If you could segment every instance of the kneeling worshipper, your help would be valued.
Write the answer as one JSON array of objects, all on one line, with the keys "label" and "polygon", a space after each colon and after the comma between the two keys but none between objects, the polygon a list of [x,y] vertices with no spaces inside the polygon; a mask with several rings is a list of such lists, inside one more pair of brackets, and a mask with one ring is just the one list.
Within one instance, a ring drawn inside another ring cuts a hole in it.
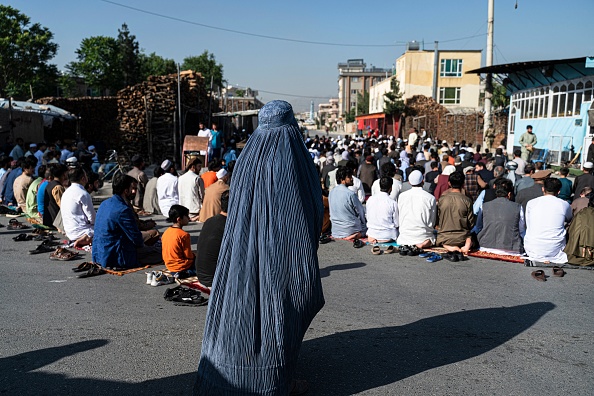
[{"label": "kneeling worshipper", "polygon": [[572,211],[570,205],[557,197],[561,188],[561,182],[555,178],[549,178],[544,181],[543,191],[544,195],[529,201],[526,206],[526,225],[527,229],[524,241],[525,252],[530,261],[542,262],[546,264],[551,263],[563,264],[567,262],[567,256],[564,251],[566,244],[566,235],[565,224],[572,220]]},{"label": "kneeling worshipper", "polygon": [[380,179],[380,191],[368,199],[367,204],[367,216],[368,238],[371,243],[394,241],[398,238],[398,205],[396,201],[390,198],[393,181],[392,177],[385,176]]},{"label": "kneeling worshipper", "polygon": [[525,222],[523,209],[520,204],[511,200],[513,194],[514,188],[512,181],[507,179],[497,179],[494,184],[496,199],[483,204],[482,210],[479,211],[475,228],[478,232],[478,238],[480,250],[498,254],[508,254],[519,255],[522,244],[522,239],[525,233]]},{"label": "kneeling worshipper", "polygon": [[355,194],[348,187],[353,185],[353,173],[351,168],[344,166],[337,169],[336,176],[337,186],[329,194],[329,205],[332,235],[334,238],[343,238],[348,240],[352,240],[360,238],[366,234],[367,229],[366,225],[365,210]]},{"label": "kneeling worshipper", "polygon": [[96,215],[91,196],[84,187],[88,181],[85,171],[78,167],[68,170],[68,177],[71,184],[66,190],[62,196],[61,203],[61,211],[63,222],[64,230],[69,240],[75,241],[74,247],[79,248],[91,244],[94,233],[94,226]]},{"label": "kneeling worshipper", "polygon": [[421,249],[431,247],[435,242],[434,226],[435,226],[437,210],[435,197],[423,189],[423,175],[419,170],[415,170],[409,174],[408,180],[411,185],[411,189],[399,195],[398,200],[399,226],[399,234],[397,242],[400,245],[414,245]]},{"label": "kneeling worshipper", "polygon": [[113,191],[113,196],[103,202],[98,209],[95,221],[94,235],[92,245],[92,260],[105,267],[131,268],[151,264],[159,264],[163,262],[161,249],[158,245],[150,246],[146,245],[143,235],[139,228],[136,216],[130,202],[135,196],[138,181],[127,174],[114,179],[112,187]]},{"label": "kneeling worshipper", "polygon": [[[313,162],[305,146],[290,104],[283,101],[273,101],[266,104],[258,114],[259,124],[242,151],[234,170],[230,191],[229,212],[217,268],[209,301],[197,378],[194,395],[277,395],[302,394],[307,391],[307,382],[294,379],[299,352],[304,335],[314,317],[324,304],[317,253],[323,214],[320,182]],[[254,183],[254,175],[258,175],[258,182]]]},{"label": "kneeling worshipper", "polygon": [[594,194],[591,194],[588,207],[581,210],[576,214],[571,223],[568,232],[568,241],[564,251],[567,256],[569,264],[584,266],[594,266]]},{"label": "kneeling worshipper", "polygon": [[473,210],[473,203],[471,199],[461,192],[464,182],[464,176],[461,172],[455,171],[449,176],[448,183],[450,187],[449,192],[442,195],[438,202],[438,224],[439,228],[436,242],[438,246],[440,245],[450,252],[455,252],[468,253],[472,246],[472,241],[470,233],[474,225],[476,219]]}]

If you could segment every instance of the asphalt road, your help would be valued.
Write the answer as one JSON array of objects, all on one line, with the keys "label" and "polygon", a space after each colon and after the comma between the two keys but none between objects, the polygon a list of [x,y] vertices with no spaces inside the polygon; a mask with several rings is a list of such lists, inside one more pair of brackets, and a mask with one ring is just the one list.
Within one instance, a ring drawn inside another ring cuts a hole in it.
[{"label": "asphalt road", "polygon": [[[531,279],[529,268],[514,264],[475,259],[461,263],[439,262],[431,264],[421,259],[389,255],[373,256],[368,248],[354,249],[348,242],[338,241],[320,246],[319,253],[326,304],[307,332],[300,356],[298,377],[310,381],[310,395],[594,395],[594,319],[593,299],[594,271],[570,269],[564,278],[550,278],[544,283]],[[13,242],[11,238],[19,233],[1,228],[0,237],[0,395],[91,395],[190,394],[199,357],[206,307],[179,307],[162,299],[166,286],[150,287],[143,272],[120,276],[106,275],[78,280],[70,269],[80,262],[51,262],[46,255],[27,255],[36,242]],[[188,227],[195,245],[200,226]],[[9,220],[1,216],[0,223],[6,225]]]}]

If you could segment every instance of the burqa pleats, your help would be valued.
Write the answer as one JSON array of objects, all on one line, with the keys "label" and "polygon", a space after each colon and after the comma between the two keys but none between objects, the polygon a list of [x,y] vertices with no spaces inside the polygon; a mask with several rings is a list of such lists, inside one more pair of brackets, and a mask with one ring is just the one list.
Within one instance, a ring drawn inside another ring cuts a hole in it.
[{"label": "burqa pleats", "polygon": [[310,323],[324,304],[317,255],[317,250],[323,215],[321,188],[313,162],[304,144],[290,105],[282,101],[272,101],[262,108],[259,115],[259,127],[250,138],[238,159],[232,176],[228,216],[208,309],[197,379],[194,391],[196,395],[287,395],[304,335]]}]

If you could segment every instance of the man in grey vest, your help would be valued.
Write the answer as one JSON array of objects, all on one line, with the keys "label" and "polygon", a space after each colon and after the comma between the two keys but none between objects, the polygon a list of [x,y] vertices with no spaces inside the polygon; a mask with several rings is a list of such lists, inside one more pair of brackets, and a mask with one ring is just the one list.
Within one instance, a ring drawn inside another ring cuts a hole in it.
[{"label": "man in grey vest", "polygon": [[486,250],[493,249],[505,251],[511,253],[519,254],[522,246],[522,237],[524,236],[526,228],[522,205],[511,200],[513,192],[513,183],[507,179],[498,179],[494,184],[496,199],[483,204],[483,208],[477,220],[477,228],[482,228],[478,234],[478,238],[481,250]]}]

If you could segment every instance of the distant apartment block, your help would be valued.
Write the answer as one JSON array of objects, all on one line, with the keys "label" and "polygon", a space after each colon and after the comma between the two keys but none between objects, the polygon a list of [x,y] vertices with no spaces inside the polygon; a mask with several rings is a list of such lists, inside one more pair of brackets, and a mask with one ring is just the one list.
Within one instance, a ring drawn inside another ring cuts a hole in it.
[{"label": "distant apartment block", "polygon": [[320,103],[318,106],[318,115],[322,124],[322,126],[326,126],[330,127],[336,124],[341,114],[339,112],[339,98],[331,98],[328,103]]},{"label": "distant apartment block", "polygon": [[338,79],[338,109],[339,115],[343,115],[357,105],[357,94],[363,94],[369,91],[371,86],[378,83],[391,75],[392,70],[374,67],[368,68],[363,59],[351,59],[344,63],[338,63],[339,74]]},{"label": "distant apartment block", "polygon": [[[474,74],[464,74],[470,70],[480,68],[481,62],[481,50],[438,50],[437,55],[437,82],[436,101],[445,107],[456,108],[480,109],[479,101],[481,90],[481,84],[479,76]],[[433,88],[435,71],[435,51],[425,50],[409,50],[396,60],[396,76],[404,93],[403,99],[408,99],[415,95],[433,96]]]},{"label": "distant apartment block", "polygon": [[248,88],[228,86],[228,87],[222,89],[220,98],[219,99],[219,107],[225,112],[234,112],[260,109],[264,105],[257,97],[259,91]]}]

